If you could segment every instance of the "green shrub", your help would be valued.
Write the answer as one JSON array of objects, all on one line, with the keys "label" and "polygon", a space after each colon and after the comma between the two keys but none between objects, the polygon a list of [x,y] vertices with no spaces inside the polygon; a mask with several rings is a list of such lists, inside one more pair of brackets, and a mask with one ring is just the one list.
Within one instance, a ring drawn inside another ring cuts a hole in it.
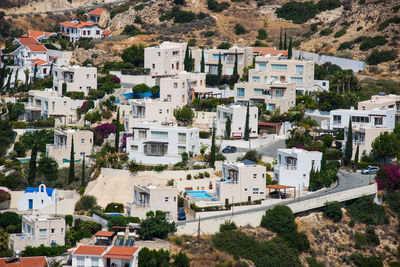
[{"label": "green shrub", "polygon": [[240,35],[245,33],[246,31],[246,29],[240,24],[236,24],[234,28],[234,31],[236,35]]},{"label": "green shrub", "polygon": [[342,218],[343,214],[342,215],[341,205],[339,202],[335,201],[331,202],[329,202],[325,203],[324,211],[323,212],[323,216],[330,219],[335,222],[339,222]]},{"label": "green shrub", "polygon": [[154,167],[154,169],[156,172],[160,172],[164,170],[169,166],[167,165],[158,165]]},{"label": "green shrub", "polygon": [[350,257],[350,258],[353,262],[355,266],[360,267],[374,266],[375,267],[383,267],[383,264],[381,259],[380,259],[374,255],[367,257],[369,256],[364,256],[361,254],[352,254]]},{"label": "green shrub", "polygon": [[214,31],[207,31],[204,33],[204,37],[210,37],[214,36],[215,32],[214,34]]},{"label": "green shrub", "polygon": [[144,9],[144,5],[140,4],[138,6],[137,4],[134,8],[135,11],[139,11]]},{"label": "green shrub", "polygon": [[121,34],[125,35],[134,36],[141,34],[141,31],[133,25],[126,25],[124,29]]},{"label": "green shrub", "polygon": [[300,252],[307,252],[310,248],[310,243],[307,236],[304,232],[300,232],[294,231],[293,232],[285,234],[281,236],[285,241],[287,241],[288,246],[299,251]]},{"label": "green shrub", "polygon": [[204,172],[204,176],[207,178],[211,177],[210,176],[210,174],[208,172]]},{"label": "green shrub", "polygon": [[146,240],[154,238],[160,238],[162,239],[167,237],[171,233],[175,233],[176,229],[175,223],[167,221],[165,213],[157,210],[156,213],[150,212],[146,215],[146,219],[142,220],[140,224],[139,234],[142,238]]},{"label": "green shrub", "polygon": [[368,196],[364,196],[358,199],[347,208],[348,214],[354,221],[371,225],[383,224],[388,222],[388,218],[383,207],[374,203],[372,198]]},{"label": "green shrub", "polygon": [[261,226],[279,234],[287,234],[296,231],[297,227],[293,213],[289,207],[285,206],[278,205],[271,209],[266,211],[265,215],[262,217]]},{"label": "green shrub", "polygon": [[220,232],[229,231],[237,230],[237,228],[236,224],[232,221],[225,221],[224,223],[220,225],[219,230]]},{"label": "green shrub", "polygon": [[388,19],[381,23],[378,27],[378,31],[382,31],[383,30],[392,23],[396,24],[400,24],[400,17],[394,17],[389,19]]},{"label": "green shrub", "polygon": [[265,40],[267,38],[267,34],[265,30],[263,29],[259,29],[258,32],[257,39],[261,40]]},{"label": "green shrub", "polygon": [[114,216],[108,221],[107,226],[109,231],[119,231],[121,230],[117,229],[112,228],[115,226],[122,227],[126,227],[128,222],[124,216]]},{"label": "green shrub", "polygon": [[135,217],[127,216],[129,217],[125,217],[126,221],[129,223],[140,223],[141,221],[139,217]]},{"label": "green shrub", "polygon": [[354,237],[355,243],[354,247],[357,249],[361,249],[362,248],[367,244],[366,240],[365,235],[359,232],[355,232]]},{"label": "green shrub", "polygon": [[207,139],[211,136],[211,132],[207,131],[199,131],[199,137],[202,139]]},{"label": "green shrub", "polygon": [[371,54],[367,57],[367,60],[366,60],[369,65],[376,65],[380,63],[385,62],[391,61],[396,59],[397,55],[396,51],[394,50],[385,50],[383,51],[373,50]]},{"label": "green shrub", "polygon": [[187,174],[186,178],[187,180],[191,180],[192,178],[191,174]]},{"label": "green shrub", "polygon": [[231,46],[231,44],[226,42],[222,42],[221,44],[217,46],[217,49],[229,49]]},{"label": "green shrub", "polygon": [[323,28],[325,29],[321,29],[320,34],[320,36],[327,36],[329,35],[334,31],[330,28]]},{"label": "green shrub", "polygon": [[343,152],[337,149],[330,149],[326,151],[326,159],[329,160],[339,160],[342,156]]},{"label": "green shrub", "polygon": [[366,51],[377,46],[381,46],[386,44],[388,42],[384,36],[374,36],[376,37],[371,37],[366,39],[362,42],[360,46],[360,50],[365,51]]},{"label": "green shrub", "polygon": [[104,211],[106,212],[113,213],[123,213],[124,211],[124,205],[122,203],[118,203],[112,202],[113,203],[109,203],[106,207]]},{"label": "green shrub", "polygon": [[72,226],[73,222],[73,216],[71,215],[66,215],[65,217],[65,221],[67,225]]},{"label": "green shrub", "polygon": [[346,34],[346,29],[343,29],[339,30],[339,31],[335,33],[334,38],[339,38]]},{"label": "green shrub", "polygon": [[214,12],[222,12],[224,10],[229,8],[230,6],[231,5],[227,2],[222,2],[220,3],[216,0],[207,0],[207,5],[208,9]]},{"label": "green shrub", "polygon": [[323,267],[326,266],[322,263],[317,261],[315,257],[307,257],[306,260],[308,264],[309,267]]},{"label": "green shrub", "polygon": [[97,201],[96,197],[89,195],[84,195],[86,196],[82,196],[75,205],[75,210],[78,211],[88,211],[97,205]]},{"label": "green shrub", "polygon": [[68,251],[68,246],[64,246],[46,247],[42,245],[38,247],[27,246],[23,252],[21,253],[23,257],[27,257],[40,256],[54,257],[59,256],[64,253]]},{"label": "green shrub", "polygon": [[394,212],[396,212],[400,217],[400,192],[388,192],[385,197],[385,201],[389,204],[390,209]]}]

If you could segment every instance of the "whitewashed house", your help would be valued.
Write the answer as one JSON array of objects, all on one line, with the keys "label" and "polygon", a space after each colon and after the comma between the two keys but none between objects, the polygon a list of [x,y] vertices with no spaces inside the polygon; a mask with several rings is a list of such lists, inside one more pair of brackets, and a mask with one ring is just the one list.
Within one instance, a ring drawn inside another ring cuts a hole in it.
[{"label": "whitewashed house", "polygon": [[222,179],[216,182],[216,199],[224,203],[227,201],[230,203],[244,202],[265,199],[266,189],[266,179],[265,181],[266,170],[265,166],[262,166],[248,160],[245,160],[241,162],[224,162],[222,166]]},{"label": "whitewashed house", "polygon": [[73,20],[71,21],[65,21],[60,23],[60,34],[65,37],[68,38],[70,42],[77,42],[81,38],[88,38],[99,39],[112,34],[109,30],[105,30],[96,23],[92,22],[86,22]]},{"label": "whitewashed house", "polygon": [[44,45],[40,44],[28,44],[26,45],[22,45],[17,48],[11,55],[13,56],[15,65],[24,66],[31,66],[33,62],[34,59],[42,60],[44,61],[48,61],[48,51],[47,49]]},{"label": "whitewashed house", "polygon": [[147,47],[144,50],[144,67],[150,69],[150,74],[153,76],[157,76],[166,77],[178,74],[179,73],[184,70],[184,62],[185,52],[187,47],[187,43],[168,42],[164,42],[157,46]]},{"label": "whitewashed house", "polygon": [[129,155],[129,159],[144,164],[175,164],[181,161],[181,154],[185,152],[189,153],[198,154],[200,149],[199,138],[199,130],[196,128],[172,126],[165,126],[155,123],[144,122],[142,123],[136,123],[133,128],[133,136],[126,139],[126,151]]},{"label": "whitewashed house", "polygon": [[319,170],[321,165],[322,153],[317,151],[309,151],[301,149],[295,148],[289,149],[277,149],[277,163],[274,167],[274,180],[278,181],[279,185],[293,186],[300,189],[309,187],[309,176],[312,166],[314,167],[314,170]]},{"label": "whitewashed house", "polygon": [[178,197],[179,193],[177,188],[171,186],[151,185],[151,184],[146,186],[134,185],[134,199],[132,203],[127,203],[127,215],[130,216],[138,217],[142,219],[146,219],[146,212],[151,211],[155,212],[158,210],[165,212],[167,217],[177,220]]},{"label": "whitewashed house", "polygon": [[48,215],[22,215],[22,229],[21,233],[10,234],[9,248],[15,251],[21,252],[28,246],[37,247],[42,245],[47,247],[59,245],[60,246],[65,246],[65,234],[66,228],[65,221],[63,217],[56,217]]},{"label": "whitewashed house", "polygon": [[[217,106],[216,126],[216,135],[219,136],[225,137],[226,133],[226,123],[229,117],[231,120],[231,135],[230,137],[239,139],[244,137],[244,133],[247,113],[247,106],[243,105],[232,105],[228,106],[222,105]],[[255,106],[250,106],[249,109],[249,127],[250,131],[249,138],[257,138],[258,134],[258,108]]]},{"label": "whitewashed house", "polygon": [[66,92],[83,92],[86,97],[90,89],[97,89],[97,68],[93,67],[85,67],[74,65],[75,66],[61,67],[55,67],[53,71],[53,89],[61,95],[62,93],[64,83],[66,87]]},{"label": "whitewashed house", "polygon": [[45,207],[55,204],[58,199],[58,190],[54,188],[47,188],[43,183],[38,187],[27,187],[24,193],[18,202],[18,211],[33,210],[39,210]]}]

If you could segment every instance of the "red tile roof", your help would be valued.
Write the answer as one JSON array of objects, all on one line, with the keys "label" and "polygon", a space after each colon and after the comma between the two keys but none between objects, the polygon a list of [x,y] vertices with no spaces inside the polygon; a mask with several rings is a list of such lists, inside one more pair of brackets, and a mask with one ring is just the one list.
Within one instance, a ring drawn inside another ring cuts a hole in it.
[{"label": "red tile roof", "polygon": [[76,255],[100,255],[108,248],[105,246],[80,246],[71,254]]},{"label": "red tile roof", "polygon": [[274,47],[253,47],[253,52],[258,53],[261,55],[265,55],[269,54],[275,56],[279,55],[279,54],[288,56],[288,51],[286,50],[276,50],[276,48]]},{"label": "red tile roof", "polygon": [[34,30],[28,30],[27,34],[25,34],[21,37],[31,37],[36,39],[43,36],[49,36],[55,33],[51,32],[47,32]]},{"label": "red tile roof", "polygon": [[47,264],[46,257],[21,257],[19,260],[19,261],[11,263],[6,263],[6,259],[9,259],[7,258],[0,258],[0,266],[15,267],[42,267],[47,266]]},{"label": "red tile roof", "polygon": [[102,32],[102,35],[107,36],[111,34],[111,31],[110,30],[106,30]]},{"label": "red tile roof", "polygon": [[24,37],[20,38],[16,38],[22,45],[31,44],[36,44],[40,43],[34,38],[30,37]]},{"label": "red tile roof", "polygon": [[35,52],[46,52],[47,50],[45,46],[40,44],[41,45],[25,45],[25,47],[26,47],[32,51]]},{"label": "red tile roof", "polygon": [[92,27],[91,26],[97,25],[96,23],[86,22],[78,21],[80,22],[75,23],[68,21],[64,21],[66,22],[61,22],[60,25],[64,27],[73,28]]},{"label": "red tile roof", "polygon": [[97,236],[104,237],[112,237],[115,233],[116,232],[108,231],[99,231],[95,233],[96,238]]},{"label": "red tile roof", "polygon": [[45,64],[49,64],[51,62],[40,59],[32,59],[32,64],[30,65],[35,66],[35,65],[40,66]]},{"label": "red tile roof", "polygon": [[106,10],[103,8],[100,8],[96,9],[92,11],[89,13],[87,14],[91,15],[95,15],[99,16]]},{"label": "red tile roof", "polygon": [[114,246],[102,257],[105,258],[122,259],[126,259],[128,260],[132,258],[139,249],[139,247],[124,247]]}]

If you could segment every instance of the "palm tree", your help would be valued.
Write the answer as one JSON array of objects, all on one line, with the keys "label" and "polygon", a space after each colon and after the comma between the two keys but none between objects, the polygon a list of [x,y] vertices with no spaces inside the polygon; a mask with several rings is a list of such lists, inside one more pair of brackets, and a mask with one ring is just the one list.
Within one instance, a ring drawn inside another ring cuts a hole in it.
[{"label": "palm tree", "polygon": [[134,161],[130,161],[128,164],[128,168],[131,173],[136,173],[138,171],[138,167],[139,167],[137,163]]},{"label": "palm tree", "polygon": [[28,85],[29,80],[29,76],[30,72],[28,68],[27,67],[24,71],[25,77],[25,85]]},{"label": "palm tree", "polygon": [[354,75],[352,70],[350,69],[344,71],[347,73],[347,87],[349,88],[347,88],[350,93],[351,89],[351,80],[353,76]]},{"label": "palm tree", "polygon": [[333,76],[334,76],[334,80],[336,81],[336,86],[337,94],[339,94],[340,86],[340,81],[342,74],[340,70],[339,70],[335,72]]},{"label": "palm tree", "polygon": [[303,128],[305,132],[311,132],[314,140],[315,138],[315,134],[313,130],[313,126],[314,127],[318,126],[318,123],[309,116],[303,118],[302,119],[294,124],[298,127],[299,127]]}]

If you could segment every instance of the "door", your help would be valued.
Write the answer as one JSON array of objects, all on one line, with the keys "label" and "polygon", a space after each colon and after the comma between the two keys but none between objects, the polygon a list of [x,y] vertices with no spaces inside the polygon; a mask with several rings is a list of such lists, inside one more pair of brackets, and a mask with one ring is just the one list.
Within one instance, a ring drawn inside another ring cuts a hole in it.
[{"label": "door", "polygon": [[29,209],[33,209],[33,199],[29,199]]}]

